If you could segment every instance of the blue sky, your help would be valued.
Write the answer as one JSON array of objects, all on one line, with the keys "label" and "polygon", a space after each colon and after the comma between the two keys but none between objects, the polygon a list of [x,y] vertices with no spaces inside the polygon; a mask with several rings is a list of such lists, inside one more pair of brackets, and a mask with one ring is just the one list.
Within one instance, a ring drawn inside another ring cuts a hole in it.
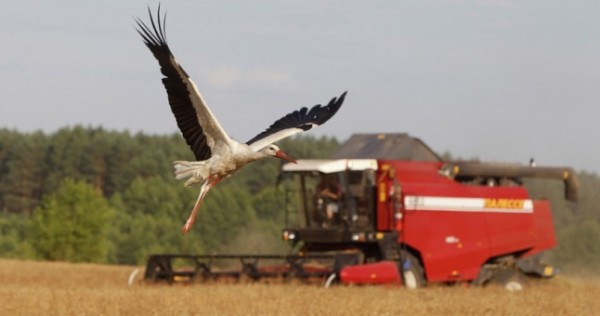
[{"label": "blue sky", "polygon": [[[580,170],[600,172],[600,109],[600,25],[598,1],[497,1],[475,0],[417,1],[161,1],[167,13],[167,37],[174,55],[191,76],[228,133],[242,142],[251,138],[281,116],[300,107],[324,102],[348,89],[346,103],[330,122],[311,133],[347,139],[352,133],[406,132],[427,142],[433,149],[463,157],[477,157],[489,161],[526,162],[534,156],[540,165],[568,165]],[[10,0],[0,3],[0,96],[0,126],[25,132],[40,130],[48,132],[76,124],[155,134],[177,132],[160,79],[158,65],[135,31],[134,17],[147,18],[147,3],[155,10],[158,1],[16,1]]]}]

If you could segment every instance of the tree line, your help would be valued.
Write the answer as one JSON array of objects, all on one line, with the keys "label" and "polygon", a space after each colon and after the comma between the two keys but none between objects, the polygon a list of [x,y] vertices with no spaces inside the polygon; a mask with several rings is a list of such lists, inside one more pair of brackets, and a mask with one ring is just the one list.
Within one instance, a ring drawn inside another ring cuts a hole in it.
[{"label": "tree line", "polygon": [[[194,203],[200,187],[187,188],[174,179],[171,163],[176,160],[193,160],[193,155],[179,134],[163,135],[109,131],[102,128],[76,126],[61,129],[51,134],[41,132],[25,133],[0,128],[0,257],[123,264],[143,264],[150,253],[283,253],[289,250],[279,237],[284,223],[284,203],[280,189],[276,185],[281,161],[274,159],[266,159],[246,166],[233,177],[222,182],[207,195],[196,224],[190,233],[182,238],[180,230]],[[551,199],[559,244],[550,254],[550,260],[558,265],[596,269],[600,260],[600,179],[596,174],[580,172],[580,202],[576,204],[564,201],[562,183],[554,181],[527,181],[531,195]],[[280,141],[279,146],[295,158],[327,158],[340,146],[338,140],[330,137],[315,138],[309,135]]]},{"label": "tree line", "polygon": [[[283,202],[276,186],[277,177],[281,162],[276,159],[267,159],[248,165],[233,177],[223,181],[207,195],[193,230],[182,239],[180,230],[196,199],[200,187],[187,188],[174,179],[172,162],[176,160],[194,160],[193,155],[179,134],[163,135],[108,131],[101,128],[76,126],[61,129],[51,135],[40,132],[22,133],[0,128],[0,256],[7,257],[55,260],[105,262],[119,264],[143,264],[149,253],[214,253],[222,251],[251,253],[260,251],[283,252],[288,250],[280,238],[280,231],[284,224]],[[280,147],[294,157],[328,157],[339,145],[335,138],[315,138],[308,136],[280,141]],[[254,247],[248,247],[248,241],[255,243]]]}]

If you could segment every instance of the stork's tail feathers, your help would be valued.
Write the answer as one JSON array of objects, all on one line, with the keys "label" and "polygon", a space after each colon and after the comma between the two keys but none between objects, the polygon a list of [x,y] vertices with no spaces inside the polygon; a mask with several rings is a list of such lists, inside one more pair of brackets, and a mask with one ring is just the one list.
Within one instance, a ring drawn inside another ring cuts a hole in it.
[{"label": "stork's tail feathers", "polygon": [[181,180],[189,178],[185,183],[186,186],[190,186],[194,184],[203,182],[207,179],[208,175],[208,170],[206,170],[206,165],[204,161],[192,161],[194,162],[186,161],[174,161],[175,177],[177,180]]}]

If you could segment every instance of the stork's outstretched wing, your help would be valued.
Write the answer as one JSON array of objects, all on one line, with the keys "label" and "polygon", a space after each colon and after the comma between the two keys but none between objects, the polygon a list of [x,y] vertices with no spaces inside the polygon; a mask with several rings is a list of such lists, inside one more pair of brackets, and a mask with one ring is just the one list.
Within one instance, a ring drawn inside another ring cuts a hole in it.
[{"label": "stork's outstretched wing", "polygon": [[211,157],[214,144],[221,141],[226,142],[230,141],[229,137],[220,125],[191,79],[175,59],[166,41],[165,30],[165,15],[161,21],[160,7],[159,5],[156,24],[148,7],[151,29],[140,18],[136,19],[138,27],[137,31],[143,38],[145,43],[159,63],[162,73],[165,77],[162,81],[166,89],[170,106],[182,135],[192,150],[197,160],[205,160]]},{"label": "stork's outstretched wing", "polygon": [[343,92],[338,98],[332,98],[328,105],[324,106],[319,104],[314,106],[309,110],[305,107],[288,114],[275,122],[267,129],[250,140],[246,143],[255,151],[262,149],[270,144],[289,136],[305,131],[309,130],[315,127],[323,124],[331,118],[338,110],[341,106],[343,102],[347,92]]}]

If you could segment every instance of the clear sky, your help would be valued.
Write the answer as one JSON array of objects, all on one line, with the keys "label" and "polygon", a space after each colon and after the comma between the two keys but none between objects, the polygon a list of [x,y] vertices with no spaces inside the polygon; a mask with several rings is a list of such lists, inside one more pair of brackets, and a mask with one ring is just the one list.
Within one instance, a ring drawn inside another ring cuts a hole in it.
[{"label": "clear sky", "polygon": [[[228,134],[244,143],[283,115],[298,108],[324,102],[348,89],[345,105],[331,121],[310,133],[345,139],[353,133],[405,132],[420,138],[439,152],[448,151],[463,158],[478,157],[487,161],[526,162],[534,156],[539,165],[567,165],[583,170],[600,173],[600,1],[509,0],[383,1],[296,1],[288,0],[182,1],[163,0],[161,5],[167,12],[167,37],[172,51],[199,88]],[[134,16],[147,19],[147,3],[155,10],[157,1],[31,1],[8,0],[0,2],[0,127],[26,132],[36,131],[53,132],[62,127],[78,124],[114,130],[162,134],[178,131],[169,107],[157,63],[135,30]]]}]

